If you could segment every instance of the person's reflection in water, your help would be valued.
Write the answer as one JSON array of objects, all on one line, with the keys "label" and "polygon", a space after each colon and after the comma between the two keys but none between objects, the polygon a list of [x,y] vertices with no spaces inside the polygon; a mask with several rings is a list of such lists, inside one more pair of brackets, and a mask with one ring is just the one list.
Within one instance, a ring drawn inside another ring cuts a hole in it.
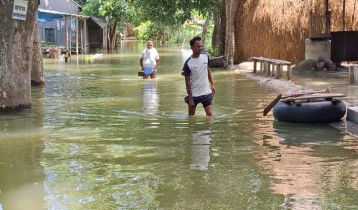
[{"label": "person's reflection in water", "polygon": [[[210,148],[212,144],[212,140],[211,135],[212,134],[211,127],[207,127],[207,130],[198,130],[196,127],[195,129],[191,135],[192,138],[191,143],[191,160],[190,169],[199,170],[208,170],[208,168],[210,160]],[[198,125],[195,125],[195,121],[191,121],[190,120],[189,125],[193,125],[195,127]],[[208,123],[212,124],[212,119],[206,119],[210,121]]]},{"label": "person's reflection in water", "polygon": [[150,80],[152,81],[145,81],[143,89],[143,111],[145,115],[155,116],[158,114],[159,106],[159,98],[156,81]]}]

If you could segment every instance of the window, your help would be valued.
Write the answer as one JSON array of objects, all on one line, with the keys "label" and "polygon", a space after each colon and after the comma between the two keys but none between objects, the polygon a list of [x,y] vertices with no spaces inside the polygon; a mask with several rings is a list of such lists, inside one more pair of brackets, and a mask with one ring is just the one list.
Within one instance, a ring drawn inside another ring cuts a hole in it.
[{"label": "window", "polygon": [[44,28],[44,38],[46,43],[55,43],[55,28]]}]

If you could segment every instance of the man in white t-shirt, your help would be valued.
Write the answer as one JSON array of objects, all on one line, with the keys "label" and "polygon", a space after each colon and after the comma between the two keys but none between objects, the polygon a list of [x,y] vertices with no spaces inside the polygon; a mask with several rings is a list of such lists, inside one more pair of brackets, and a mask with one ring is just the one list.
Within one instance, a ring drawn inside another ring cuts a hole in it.
[{"label": "man in white t-shirt", "polygon": [[201,52],[203,48],[200,37],[195,37],[190,41],[190,45],[193,52],[192,56],[187,59],[185,63],[182,71],[182,75],[185,76],[186,87],[188,96],[185,97],[185,101],[189,106],[189,115],[195,115],[196,107],[198,103],[202,103],[205,110],[207,116],[213,116],[213,105],[212,100],[215,93],[215,88],[212,80],[211,73],[209,67],[209,56]]},{"label": "man in white t-shirt", "polygon": [[140,60],[141,70],[144,73],[143,78],[143,79],[147,79],[150,75],[151,79],[154,79],[156,76],[157,69],[159,65],[159,55],[156,49],[154,48],[153,47],[153,43],[152,41],[148,41],[147,44],[147,48],[142,52]]}]

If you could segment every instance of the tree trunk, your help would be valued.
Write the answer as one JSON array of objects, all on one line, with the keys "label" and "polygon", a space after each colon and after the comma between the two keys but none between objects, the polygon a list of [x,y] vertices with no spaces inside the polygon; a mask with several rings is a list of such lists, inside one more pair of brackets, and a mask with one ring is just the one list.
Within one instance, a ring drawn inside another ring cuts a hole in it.
[{"label": "tree trunk", "polygon": [[211,16],[209,13],[203,27],[202,40],[201,39],[202,43],[204,52],[208,51],[207,50],[205,42],[206,42],[207,30],[208,30],[209,22],[211,18]]},{"label": "tree trunk", "polygon": [[[34,31],[33,50],[31,74],[31,82],[32,86],[40,86],[45,85],[44,68],[43,63],[43,59],[41,50],[40,45],[40,38],[38,22],[39,21],[35,21]],[[35,13],[35,19],[37,20],[38,14],[39,13]]]},{"label": "tree trunk", "polygon": [[227,62],[227,67],[229,68],[233,66],[234,62],[235,41],[235,29],[234,31],[235,26],[234,26],[236,14],[237,7],[237,3],[236,0],[226,0],[226,6],[225,4],[226,10],[226,25],[225,48],[225,58]]},{"label": "tree trunk", "polygon": [[2,111],[7,110],[13,110],[27,108],[31,108],[31,72],[33,48],[33,33],[36,20],[35,16],[38,8],[38,0],[28,0],[28,8],[26,21],[16,20],[12,19],[12,13],[14,1],[12,0],[2,0],[0,3],[0,25],[2,26],[0,30],[0,108]]},{"label": "tree trunk", "polygon": [[214,18],[215,24],[214,31],[213,35],[212,46],[217,47],[218,47],[218,51],[219,55],[224,55],[225,53],[225,46],[226,26],[226,16],[225,5],[225,1],[223,1],[222,4],[222,6],[215,9],[214,14]]},{"label": "tree trunk", "polygon": [[110,27],[110,30],[108,30],[109,36],[109,49],[113,51],[115,48],[116,44],[117,30],[119,25],[119,21],[116,21],[114,25]]}]

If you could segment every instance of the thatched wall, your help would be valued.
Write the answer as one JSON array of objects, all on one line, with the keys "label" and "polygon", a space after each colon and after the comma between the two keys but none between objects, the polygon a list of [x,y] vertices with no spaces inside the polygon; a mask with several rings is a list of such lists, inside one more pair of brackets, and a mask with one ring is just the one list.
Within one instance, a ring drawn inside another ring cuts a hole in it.
[{"label": "thatched wall", "polygon": [[[325,10],[324,0],[307,0],[303,1],[297,0],[248,0],[244,1],[240,0],[235,0],[239,2],[235,26],[235,62],[237,63],[246,60],[252,56],[261,56],[291,61],[296,62],[304,60],[305,48],[305,39],[308,38],[309,28],[309,14],[311,10],[316,14],[323,14]],[[357,8],[358,0],[346,0],[346,30],[358,30],[358,13]],[[331,28],[332,31],[338,31],[342,30],[342,4],[343,0],[330,0],[330,4],[329,9],[332,13]]]},{"label": "thatched wall", "polygon": [[136,35],[136,31],[134,30],[135,26],[130,24],[127,24],[126,31],[127,29],[127,33],[126,36],[131,37],[131,36],[135,36]]}]

